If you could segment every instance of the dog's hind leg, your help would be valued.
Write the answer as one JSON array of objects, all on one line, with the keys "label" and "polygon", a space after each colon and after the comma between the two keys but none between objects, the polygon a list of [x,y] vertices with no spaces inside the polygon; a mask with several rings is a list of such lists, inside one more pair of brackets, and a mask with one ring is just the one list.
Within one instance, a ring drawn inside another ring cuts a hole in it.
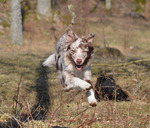
[{"label": "dog's hind leg", "polygon": [[55,53],[51,55],[43,62],[43,66],[51,67],[55,65],[56,65],[55,57]]}]

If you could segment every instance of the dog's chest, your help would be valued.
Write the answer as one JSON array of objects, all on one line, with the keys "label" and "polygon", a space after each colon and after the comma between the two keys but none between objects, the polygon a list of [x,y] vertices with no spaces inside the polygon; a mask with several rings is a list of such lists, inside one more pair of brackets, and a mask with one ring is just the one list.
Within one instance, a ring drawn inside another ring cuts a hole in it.
[{"label": "dog's chest", "polygon": [[79,71],[75,70],[74,73],[75,77],[77,77],[81,79],[83,79],[84,76],[82,71]]},{"label": "dog's chest", "polygon": [[73,76],[83,79],[84,74],[83,71],[79,71],[75,69],[74,65],[70,64],[72,63],[68,64],[63,63],[64,69],[64,71],[66,71],[73,75]]}]

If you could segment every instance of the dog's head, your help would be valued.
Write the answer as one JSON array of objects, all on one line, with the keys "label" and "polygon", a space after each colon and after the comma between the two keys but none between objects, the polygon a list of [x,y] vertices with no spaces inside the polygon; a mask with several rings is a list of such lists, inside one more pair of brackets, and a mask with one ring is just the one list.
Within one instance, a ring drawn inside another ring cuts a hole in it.
[{"label": "dog's head", "polygon": [[95,34],[90,34],[86,37],[79,38],[74,32],[69,29],[68,31],[67,29],[66,36],[67,43],[66,41],[67,47],[67,51],[68,55],[71,59],[74,64],[76,69],[79,71],[81,71],[84,65],[86,65],[92,57],[94,52],[94,48],[92,44],[93,40],[95,36]]}]

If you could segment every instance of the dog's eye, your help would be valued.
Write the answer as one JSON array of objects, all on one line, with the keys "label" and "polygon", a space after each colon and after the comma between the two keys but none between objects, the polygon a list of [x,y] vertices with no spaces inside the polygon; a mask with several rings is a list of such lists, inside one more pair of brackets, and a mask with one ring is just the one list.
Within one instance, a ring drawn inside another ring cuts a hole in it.
[{"label": "dog's eye", "polygon": [[82,53],[86,53],[87,51],[88,50],[84,50],[83,52],[82,50]]},{"label": "dog's eye", "polygon": [[90,51],[88,49],[84,49],[83,52],[85,52]]},{"label": "dog's eye", "polygon": [[72,53],[76,53],[76,50],[72,50]]},{"label": "dog's eye", "polygon": [[85,46],[84,49],[84,51],[88,51],[89,50],[87,46]]}]

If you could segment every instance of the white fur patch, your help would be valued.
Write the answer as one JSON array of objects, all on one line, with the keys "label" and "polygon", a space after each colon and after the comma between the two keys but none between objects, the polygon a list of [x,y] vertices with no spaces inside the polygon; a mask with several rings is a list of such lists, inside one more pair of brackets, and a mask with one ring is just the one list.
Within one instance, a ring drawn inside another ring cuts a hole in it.
[{"label": "white fur patch", "polygon": [[56,65],[55,58],[55,54],[50,55],[43,63],[43,66],[51,67],[55,65]]},{"label": "white fur patch", "polygon": [[93,89],[90,89],[87,93],[87,95],[88,103],[92,105],[94,104],[97,105],[97,100],[96,102],[95,95]]}]

